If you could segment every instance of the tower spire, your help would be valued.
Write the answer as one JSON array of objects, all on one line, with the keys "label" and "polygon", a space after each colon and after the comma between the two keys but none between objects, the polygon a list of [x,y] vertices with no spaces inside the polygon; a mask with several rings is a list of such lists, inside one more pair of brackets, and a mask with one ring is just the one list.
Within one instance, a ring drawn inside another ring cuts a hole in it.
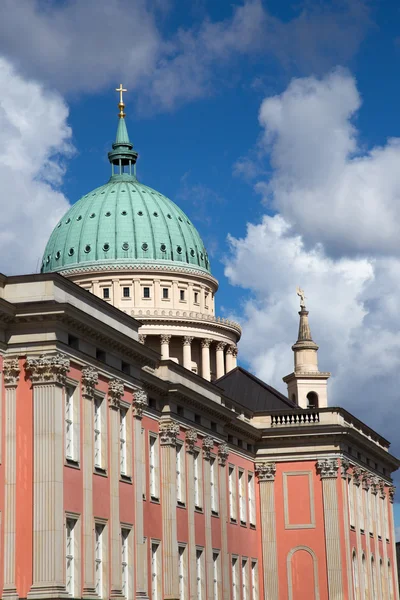
[{"label": "tower spire", "polygon": [[112,145],[112,151],[107,154],[112,167],[112,178],[127,179],[136,178],[136,161],[139,154],[133,149],[133,145],[130,141],[125,119],[126,115],[124,111],[125,107],[122,94],[128,90],[121,85],[115,90],[120,93],[118,106],[119,108],[118,118],[119,118],[115,142]]},{"label": "tower spire", "polygon": [[327,406],[327,381],[331,373],[320,372],[318,368],[318,346],[312,338],[308,317],[309,313],[306,308],[304,291],[297,286],[297,294],[300,298],[300,302],[298,338],[296,342],[292,347],[294,354],[294,372],[282,379],[287,384],[289,398],[295,402],[302,408],[314,408]]}]

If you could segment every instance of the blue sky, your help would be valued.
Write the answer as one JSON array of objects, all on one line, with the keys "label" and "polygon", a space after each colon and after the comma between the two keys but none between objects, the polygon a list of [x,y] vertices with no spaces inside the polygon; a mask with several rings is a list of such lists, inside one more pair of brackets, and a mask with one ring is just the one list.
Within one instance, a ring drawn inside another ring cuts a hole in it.
[{"label": "blue sky", "polygon": [[87,0],[83,3],[76,0],[3,0],[4,16],[0,25],[0,194],[3,218],[0,228],[0,270],[7,273],[36,271],[47,236],[68,205],[107,180],[111,171],[106,157],[117,127],[117,87],[121,81],[127,89],[126,108],[129,135],[139,153],[138,178],[176,201],[194,221],[210,253],[213,273],[221,281],[217,299],[218,313],[240,320],[244,332],[240,347],[240,363],[283,391],[282,377],[292,370],[291,346],[297,333],[296,285],[301,284],[307,295],[313,334],[320,347],[320,369],[331,371],[330,404],[344,406],[393,442],[393,452],[400,456],[399,424],[400,320],[398,306],[400,295],[400,115],[400,5],[390,0],[341,0],[284,2],[276,0],[192,0]]}]

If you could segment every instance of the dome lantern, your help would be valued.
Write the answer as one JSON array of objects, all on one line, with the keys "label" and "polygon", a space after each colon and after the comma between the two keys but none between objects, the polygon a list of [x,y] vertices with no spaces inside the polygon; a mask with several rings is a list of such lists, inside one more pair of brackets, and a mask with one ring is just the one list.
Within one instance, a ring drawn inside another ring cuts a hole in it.
[{"label": "dome lantern", "polygon": [[120,101],[118,105],[120,112],[118,113],[119,119],[116,137],[115,141],[112,145],[113,150],[108,153],[108,158],[112,167],[112,178],[117,178],[130,179],[128,178],[136,179],[136,164],[138,153],[133,149],[133,145],[130,141],[125,120],[125,114],[124,110],[125,106],[123,99],[122,92],[127,91],[120,83],[120,87],[115,89],[120,93]]}]

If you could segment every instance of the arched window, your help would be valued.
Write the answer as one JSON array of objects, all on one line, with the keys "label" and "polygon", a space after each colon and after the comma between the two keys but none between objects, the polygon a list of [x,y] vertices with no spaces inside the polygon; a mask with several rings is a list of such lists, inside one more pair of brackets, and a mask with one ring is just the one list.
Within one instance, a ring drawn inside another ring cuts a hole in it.
[{"label": "arched window", "polygon": [[318,395],[316,392],[312,391],[310,391],[307,395],[308,404],[308,408],[312,409],[314,408],[318,408]]},{"label": "arched window", "polygon": [[372,555],[371,559],[371,563],[372,583],[372,600],[377,600],[377,590],[376,571],[374,558]]},{"label": "arched window", "polygon": [[380,594],[380,598],[385,598],[387,597],[386,592],[385,578],[384,567],[382,559],[380,559],[379,566],[379,582]]},{"label": "arched window", "polygon": [[393,593],[393,589],[392,570],[390,561],[388,561],[388,580],[389,596],[389,600],[393,600],[394,596]]},{"label": "arched window", "polygon": [[362,565],[361,569],[362,573],[362,588],[364,592],[364,598],[367,600],[368,598],[368,579],[367,566],[365,554],[363,554],[362,557]]},{"label": "arched window", "polygon": [[359,582],[358,573],[357,556],[355,550],[353,552],[352,558],[353,580],[353,586],[354,598],[357,599],[359,598]]}]

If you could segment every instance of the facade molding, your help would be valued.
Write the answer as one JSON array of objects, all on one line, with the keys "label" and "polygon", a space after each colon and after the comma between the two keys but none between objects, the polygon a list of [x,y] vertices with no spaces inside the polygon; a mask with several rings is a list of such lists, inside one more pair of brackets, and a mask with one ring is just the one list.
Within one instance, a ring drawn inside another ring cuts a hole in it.
[{"label": "facade molding", "polygon": [[26,369],[29,373],[33,384],[57,384],[64,386],[66,382],[67,375],[70,368],[70,360],[64,353],[59,352],[54,354],[43,354],[37,357],[28,356],[26,360]]}]

